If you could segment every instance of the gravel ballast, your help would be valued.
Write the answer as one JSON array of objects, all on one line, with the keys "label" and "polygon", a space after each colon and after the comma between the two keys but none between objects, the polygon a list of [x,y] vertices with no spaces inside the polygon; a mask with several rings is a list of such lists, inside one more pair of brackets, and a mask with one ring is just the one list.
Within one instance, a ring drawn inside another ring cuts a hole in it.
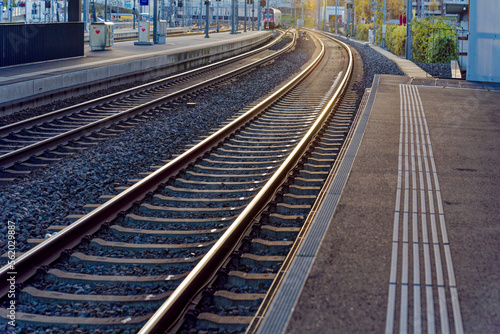
[{"label": "gravel ballast", "polygon": [[[139,178],[139,173],[151,171],[150,166],[163,164],[161,160],[169,159],[175,154],[183,153],[186,146],[198,138],[203,136],[250,103],[261,97],[285,80],[308,60],[314,49],[311,40],[300,40],[295,51],[284,56],[279,60],[251,72],[243,79],[233,81],[220,89],[201,94],[186,102],[196,102],[196,108],[187,108],[185,102],[173,105],[165,112],[153,120],[148,121],[133,129],[128,130],[109,140],[53,164],[11,184],[0,184],[0,202],[4,204],[1,214],[3,222],[13,221],[16,225],[17,252],[23,252],[29,248],[26,242],[28,238],[43,238],[47,233],[46,228],[51,225],[67,225],[66,215],[84,212],[83,206],[88,203],[97,203],[99,195],[115,193],[115,186],[127,184],[127,180]],[[404,75],[395,64],[369,47],[348,41],[361,55],[364,62],[364,76],[357,88],[362,91],[371,86],[375,74]],[[31,333],[65,332],[55,328],[43,328],[28,327]],[[6,251],[7,224],[4,225],[0,240],[0,247]],[[116,333],[122,330],[103,331],[101,333]],[[0,324],[0,331],[7,328]]]},{"label": "gravel ballast", "polygon": [[9,184],[0,184],[0,203],[4,204],[0,215],[3,223],[0,239],[0,249],[6,251],[7,231],[7,221],[14,222],[16,227],[16,252],[25,252],[29,247],[26,241],[30,238],[44,238],[47,234],[46,228],[51,225],[67,225],[66,215],[85,213],[83,206],[88,203],[97,203],[99,195],[115,193],[115,186],[127,185],[127,180],[140,178],[139,172],[150,172],[150,166],[163,165],[162,160],[169,159],[175,154],[180,154],[190,144],[213,129],[219,128],[222,123],[249,104],[263,96],[299,69],[310,57],[314,49],[312,41],[300,40],[294,51],[281,56],[279,60],[252,71],[243,78],[231,81],[218,89],[202,93],[186,102],[196,102],[196,108],[188,108],[185,102],[172,103],[170,107],[155,118],[88,149],[70,156],[43,169],[34,171],[28,176]]}]

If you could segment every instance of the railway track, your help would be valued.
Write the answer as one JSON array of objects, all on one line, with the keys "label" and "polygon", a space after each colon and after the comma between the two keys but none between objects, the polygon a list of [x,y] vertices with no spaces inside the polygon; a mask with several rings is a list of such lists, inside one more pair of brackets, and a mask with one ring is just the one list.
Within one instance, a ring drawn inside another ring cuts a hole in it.
[{"label": "railway track", "polygon": [[[46,165],[82,148],[95,144],[115,134],[113,130],[101,132],[96,135],[96,131],[121,123],[122,127],[130,126],[126,122],[134,117],[133,123],[146,119],[151,115],[154,108],[183,96],[188,96],[205,88],[230,79],[272,59],[289,50],[294,45],[293,41],[276,52],[269,49],[284,37],[283,31],[278,37],[263,47],[229,59],[109,95],[12,124],[0,128],[0,176],[7,180],[11,180],[17,176],[27,174],[32,170]],[[62,149],[59,145],[66,145]]]},{"label": "railway track", "polygon": [[[218,250],[216,244],[199,266],[193,270],[189,276],[160,309],[142,329],[140,333],[156,333],[167,327],[171,333],[211,332],[216,333],[252,333],[257,331],[260,322],[294,254],[320,201],[321,188],[326,179],[335,173],[337,164],[343,155],[344,143],[350,140],[350,131],[352,124],[356,124],[356,107],[361,95],[355,90],[356,79],[342,91],[343,97],[327,95],[331,98],[328,105],[321,107],[321,125],[315,137],[295,165],[282,180],[282,184],[278,189],[271,187],[268,203],[247,216],[244,212],[234,221],[233,226],[240,224],[241,233],[237,233],[233,241],[234,248],[230,251],[223,250],[222,241]],[[319,86],[327,84],[328,76],[314,78]],[[252,211],[252,207],[259,199],[255,199],[245,210]],[[207,268],[222,267],[215,274]],[[174,320],[182,313],[180,322]],[[258,195],[264,196],[265,189]],[[357,74],[362,71],[358,65]],[[334,103],[336,108],[330,112]],[[343,69],[349,73],[350,69]]]},{"label": "railway track", "polygon": [[[16,260],[15,268],[3,267],[0,272],[3,283],[14,268],[17,281],[26,281],[24,288],[16,292],[19,300],[17,320],[23,326],[48,326],[55,331],[79,330],[92,332],[97,328],[138,329],[149,319],[141,333],[160,331],[172,325],[187,308],[191,307],[187,320],[179,322],[176,329],[187,331],[202,327],[213,328],[218,322],[224,331],[237,323],[238,332],[247,327],[271,284],[301,228],[328,173],[337,158],[355,115],[353,107],[330,114],[347,86],[352,67],[352,55],[322,36],[321,47],[313,64],[280,90],[189,150],[79,219],[67,228],[53,226],[58,233],[33,248]],[[206,301],[222,295],[223,300],[251,304],[243,317],[220,319],[220,306],[208,306]],[[227,281],[246,281],[243,286],[228,290]],[[209,294],[196,295],[209,282]],[[0,315],[7,320],[8,309],[1,308]],[[202,301],[198,306],[186,304],[188,300]],[[10,289],[8,285],[1,285],[3,295]],[[226,262],[221,274],[216,274],[219,267]],[[258,216],[261,222],[251,228]],[[237,245],[241,246],[238,252],[233,252]]]}]

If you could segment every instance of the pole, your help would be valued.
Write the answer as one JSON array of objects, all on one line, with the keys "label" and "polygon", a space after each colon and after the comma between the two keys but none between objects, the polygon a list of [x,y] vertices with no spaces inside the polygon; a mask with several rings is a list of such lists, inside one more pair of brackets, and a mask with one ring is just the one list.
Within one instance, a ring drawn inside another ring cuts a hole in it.
[{"label": "pole", "polygon": [[260,0],[253,0],[255,1],[259,1],[258,4],[258,20],[257,24],[258,28],[258,31],[261,31],[262,21],[262,8],[260,2]]},{"label": "pole", "polygon": [[157,30],[158,26],[158,0],[152,0],[154,1],[153,8],[154,13],[153,14],[153,42],[154,44],[158,44],[158,34]]},{"label": "pole", "polygon": [[352,10],[351,7],[348,7],[347,10],[347,28],[345,28],[346,32],[347,35],[350,36],[351,28],[350,28],[352,23],[351,10]]},{"label": "pole", "polygon": [[12,22],[13,17],[12,12],[13,9],[12,4],[12,0],[9,0],[8,3],[8,19],[11,24]]},{"label": "pole", "polygon": [[267,17],[267,28],[270,29],[269,15],[270,11],[270,0],[267,0],[267,9],[265,21]]},{"label": "pole", "polygon": [[84,12],[84,31],[86,32],[88,31],[88,27],[89,9],[89,2],[88,0],[84,0],[83,10]]},{"label": "pole", "polygon": [[355,37],[355,31],[356,17],[356,13],[355,8],[353,3],[353,17],[351,29],[351,35],[354,39]]},{"label": "pole", "polygon": [[321,29],[321,9],[320,11],[321,4],[321,0],[317,0],[316,2],[317,6],[315,12],[317,21],[317,26],[320,31]]},{"label": "pole", "polygon": [[[387,12],[386,0],[384,0],[383,5],[383,19],[382,30],[382,34],[381,47],[384,48],[386,47],[386,10]],[[410,4],[411,2],[411,0],[410,0]]]},{"label": "pole", "polygon": [[324,4],[323,6],[324,10],[323,15],[323,30],[327,31],[326,30],[326,14],[327,16],[326,11],[326,0],[322,0],[324,1],[323,4]]},{"label": "pole", "polygon": [[236,0],[231,0],[231,34],[235,34],[236,33],[235,24],[235,5]]},{"label": "pole", "polygon": [[338,18],[338,0],[336,0],[335,15],[335,34],[339,33],[338,32],[337,28]]},{"label": "pole", "polygon": [[406,43],[406,59],[411,60],[412,56],[411,45],[412,44],[411,37],[411,28],[410,24],[412,19],[412,0],[407,0],[407,22]]},{"label": "pole", "polygon": [[202,27],[202,20],[203,4],[203,0],[200,0],[200,11],[198,21],[200,31]]},{"label": "pole", "polygon": [[248,0],[245,0],[244,9],[244,32],[248,31],[247,30],[247,4]]},{"label": "pole", "polygon": [[209,11],[210,1],[208,0],[205,1],[206,9],[206,13],[205,30],[205,38],[209,38]]},{"label": "pole", "polygon": [[255,31],[255,3],[256,0],[253,0],[252,3],[252,31]]}]

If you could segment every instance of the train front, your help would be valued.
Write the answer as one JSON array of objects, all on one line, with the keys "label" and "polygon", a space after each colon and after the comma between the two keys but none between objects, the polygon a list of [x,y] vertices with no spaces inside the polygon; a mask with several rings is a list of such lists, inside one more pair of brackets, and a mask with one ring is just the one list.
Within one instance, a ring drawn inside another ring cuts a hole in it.
[{"label": "train front", "polygon": [[268,9],[265,9],[264,12],[264,28],[267,29],[274,29],[275,27],[275,16],[274,9],[272,8]]}]

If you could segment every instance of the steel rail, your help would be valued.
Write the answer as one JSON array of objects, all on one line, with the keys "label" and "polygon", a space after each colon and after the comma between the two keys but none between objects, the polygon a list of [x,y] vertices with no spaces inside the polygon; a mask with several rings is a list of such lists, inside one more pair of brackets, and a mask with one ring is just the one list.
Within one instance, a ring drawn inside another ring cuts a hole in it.
[{"label": "steel rail", "polygon": [[[22,283],[36,273],[39,267],[49,264],[58,258],[62,252],[77,245],[85,235],[91,234],[98,230],[102,224],[118,217],[120,213],[130,208],[139,199],[143,198],[163,184],[170,178],[206,152],[217,146],[219,142],[248,122],[286,93],[289,87],[303,79],[304,71],[292,81],[229,124],[182,154],[164,166],[119,194],[53,236],[20,256],[12,265],[8,264],[0,269],[0,298],[8,292],[10,285],[7,279],[15,272],[16,283]],[[294,34],[292,45],[296,43],[296,34]],[[267,58],[260,61],[265,62]]]},{"label": "steel rail", "polygon": [[[333,165],[331,170],[328,175],[321,190],[312,207],[309,215],[303,225],[290,251],[286,257],[276,277],[267,292],[266,296],[255,314],[253,319],[246,331],[245,334],[252,334],[256,333],[267,312],[274,297],[280,286],[282,281],[302,243],[312,221],[317,214],[317,210],[322,203],[326,194],[325,184],[326,185],[330,184],[337,172],[347,151],[346,144],[351,141],[355,128],[351,127]],[[316,32],[337,42],[345,48],[348,52],[350,59],[353,59],[352,52],[346,44],[331,36],[320,32]],[[357,121],[359,118],[359,114],[357,114],[353,123],[357,127]]]},{"label": "steel rail", "polygon": [[[173,327],[186,308],[188,303],[213,277],[217,271],[231,254],[241,240],[245,232],[267,204],[272,200],[277,190],[286,180],[290,172],[296,165],[306,151],[311,142],[321,128],[328,117],[332,108],[347,86],[352,73],[353,63],[352,55],[349,49],[349,66],[338,88],[313,125],[282,165],[221,237],[178,287],[138,333],[140,334],[161,333]],[[325,46],[321,41],[322,51],[316,62],[308,67],[309,74],[318,65],[325,52]]]},{"label": "steel rail", "polygon": [[[284,49],[239,68],[218,76],[212,78],[170,94],[143,104],[123,111],[75,129],[60,134],[55,136],[0,156],[0,167],[9,167],[20,161],[24,161],[30,157],[46,150],[53,149],[59,145],[78,138],[116,123],[151,109],[159,105],[175,99],[180,96],[227,79],[246,71],[251,68],[268,61],[288,51],[296,43],[294,41]],[[79,104],[80,107],[85,104]],[[77,107],[68,107],[72,109]]]},{"label": "steel rail", "polygon": [[45,114],[0,127],[0,137],[3,137],[11,133],[33,126],[42,124],[45,122],[60,118],[63,116],[69,115],[83,109],[91,108],[126,96],[140,92],[158,85],[163,84],[191,75],[227,64],[255,54],[261,52],[277,43],[286,32],[283,32],[282,34],[269,43],[261,47],[236,56],[194,69],[148,83],[111,94],[88,101],[72,106],[64,108]]}]

